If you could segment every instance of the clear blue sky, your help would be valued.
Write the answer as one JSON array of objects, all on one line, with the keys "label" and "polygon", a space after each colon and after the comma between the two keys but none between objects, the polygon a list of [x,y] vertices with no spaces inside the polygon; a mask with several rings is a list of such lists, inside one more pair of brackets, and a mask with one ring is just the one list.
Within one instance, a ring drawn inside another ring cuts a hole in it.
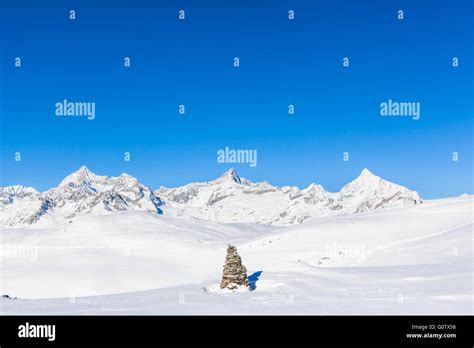
[{"label": "clear blue sky", "polygon": [[[419,191],[424,198],[443,197],[473,192],[473,57],[472,0],[370,1],[337,0],[333,1],[228,0],[176,1],[40,1],[4,0],[0,4],[0,45],[1,185],[22,184],[44,190],[57,185],[63,177],[85,164],[97,174],[116,175],[126,171],[151,187],[180,185],[193,181],[213,179],[230,167],[235,167],[240,175],[254,181],[267,180],[274,184],[305,186],[315,181],[333,192],[352,179],[365,167],[385,178]],[[384,118],[379,115],[379,104],[388,99],[421,102],[421,118],[417,121],[407,118]],[[55,103],[62,100],[96,102],[96,119],[55,117]],[[216,151],[226,147],[258,150],[258,166],[217,164]],[[131,57],[132,65],[128,70],[122,66],[125,55]],[[453,56],[460,57],[460,66],[455,70],[450,64]],[[296,10],[296,19],[290,22],[286,16],[289,9]],[[296,114],[290,117],[286,111],[289,104],[296,105]],[[398,8],[405,10],[405,19],[399,22],[396,17]],[[186,116],[178,115],[178,104],[186,104]],[[15,68],[13,59],[18,56],[22,58],[22,68]],[[179,9],[186,10],[186,21],[177,19]],[[341,67],[344,56],[350,57],[350,68]],[[76,10],[76,21],[68,20],[69,9]],[[232,66],[235,55],[242,61],[239,69]],[[131,152],[131,162],[122,161],[125,151]],[[14,162],[15,151],[21,152],[22,162]],[[350,154],[350,162],[341,161],[345,150]],[[453,162],[451,154],[459,152],[459,162]]]}]

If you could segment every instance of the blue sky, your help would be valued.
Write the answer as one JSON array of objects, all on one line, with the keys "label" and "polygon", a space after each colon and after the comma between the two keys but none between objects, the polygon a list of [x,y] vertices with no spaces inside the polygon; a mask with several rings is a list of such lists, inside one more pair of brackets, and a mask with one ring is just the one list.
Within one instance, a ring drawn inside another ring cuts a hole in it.
[{"label": "blue sky", "polygon": [[[254,181],[267,180],[274,184],[305,186],[316,181],[332,192],[354,178],[365,167],[384,178],[417,190],[425,199],[473,192],[473,57],[472,2],[468,0],[433,1],[297,1],[266,0],[212,1],[26,1],[3,0],[0,5],[0,45],[1,185],[22,184],[44,190],[57,185],[64,176],[84,165],[99,174],[116,175],[126,171],[151,187],[181,185],[192,181],[211,180],[233,166],[240,175]],[[55,103],[62,100],[96,102],[96,119],[55,117]],[[379,104],[387,99],[421,103],[421,118],[415,121],[407,117],[381,117]],[[217,163],[217,151],[227,146],[234,149],[257,149],[259,165]],[[177,20],[180,8],[186,11],[186,21]],[[123,58],[131,57],[131,68],[123,68]],[[342,57],[350,57],[350,68],[342,67]],[[460,57],[460,67],[452,68],[452,57]],[[288,115],[288,104],[295,104],[296,115]],[[405,11],[404,21],[396,20],[399,8]],[[21,69],[14,66],[14,57],[22,57]],[[288,9],[295,10],[295,20],[288,21]],[[186,116],[178,113],[179,104],[186,105]],[[240,57],[241,67],[233,67],[233,57]],[[68,11],[76,10],[76,20],[69,20]],[[124,152],[131,152],[131,162],[124,161]],[[459,152],[459,162],[452,161],[452,152]],[[14,161],[16,151],[21,152],[21,162]],[[350,160],[343,162],[343,152],[349,152]]]}]

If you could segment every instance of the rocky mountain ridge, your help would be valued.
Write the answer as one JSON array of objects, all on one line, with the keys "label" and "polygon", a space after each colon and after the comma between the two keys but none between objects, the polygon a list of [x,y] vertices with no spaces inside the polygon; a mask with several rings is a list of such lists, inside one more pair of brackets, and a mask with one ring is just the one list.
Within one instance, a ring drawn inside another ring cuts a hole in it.
[{"label": "rocky mountain ridge", "polygon": [[32,188],[19,185],[0,187],[0,225],[13,226],[20,224],[32,225],[42,220],[60,221],[74,218],[77,214],[94,213],[108,213],[126,210],[138,210],[156,214],[211,220],[226,223],[252,223],[276,225],[291,225],[323,217],[341,214],[351,214],[395,207],[401,207],[423,203],[417,192],[385,180],[364,169],[358,177],[346,185],[338,192],[328,192],[320,185],[314,183],[303,189],[293,186],[274,186],[265,181],[255,183],[240,177],[234,169],[230,169],[217,179],[206,182],[197,182],[174,188],[161,187],[154,191],[128,174],[112,177],[96,175],[83,165],[80,169],[64,178],[58,186],[44,192],[39,192]]}]

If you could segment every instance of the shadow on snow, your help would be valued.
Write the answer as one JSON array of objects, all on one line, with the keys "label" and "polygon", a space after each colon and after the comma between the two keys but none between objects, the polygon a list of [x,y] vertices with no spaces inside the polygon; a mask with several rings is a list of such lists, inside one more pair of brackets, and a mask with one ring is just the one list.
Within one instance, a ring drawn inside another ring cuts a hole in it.
[{"label": "shadow on snow", "polygon": [[256,284],[263,271],[258,271],[252,274],[247,277],[249,284],[249,288],[251,291],[256,289]]}]

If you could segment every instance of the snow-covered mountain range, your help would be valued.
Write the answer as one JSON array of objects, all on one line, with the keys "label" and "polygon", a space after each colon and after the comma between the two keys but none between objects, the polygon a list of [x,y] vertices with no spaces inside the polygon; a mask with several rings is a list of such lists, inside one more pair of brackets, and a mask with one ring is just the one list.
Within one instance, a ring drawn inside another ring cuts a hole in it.
[{"label": "snow-covered mountain range", "polygon": [[64,178],[58,186],[44,192],[39,192],[32,188],[18,185],[0,187],[0,225],[9,226],[56,222],[74,219],[78,214],[103,213],[126,210],[135,210],[144,211],[154,214],[164,214],[175,217],[206,219],[225,223],[238,222],[274,225],[292,225],[327,216],[357,213],[395,207],[403,207],[423,203],[417,192],[385,180],[364,169],[356,179],[346,185],[338,192],[332,193],[325,190],[321,185],[313,184],[303,189],[292,186],[277,187],[265,181],[255,183],[240,177],[234,169],[230,169],[217,179],[207,182],[192,183],[176,188],[159,187],[155,192],[132,176],[125,174],[115,177],[100,176],[93,173],[84,166],[78,170]]},{"label": "snow-covered mountain range", "polygon": [[155,213],[162,213],[161,207],[164,203],[156,196],[151,189],[140,183],[137,179],[126,174],[115,177],[99,176],[89,171],[87,167],[83,166],[80,169],[64,178],[58,186],[44,192],[39,192],[30,187],[14,186],[8,186],[0,187],[0,201],[2,205],[2,210],[0,214],[0,224],[12,226],[18,224],[34,224],[41,220],[58,221],[74,218],[77,214],[90,213],[97,213],[127,210],[137,210]]},{"label": "snow-covered mountain range", "polygon": [[384,180],[365,169],[361,173],[356,179],[346,185],[338,192],[334,193],[328,192],[320,185],[314,183],[303,189],[293,186],[276,187],[266,182],[259,182],[255,183],[239,177],[235,170],[231,169],[215,180],[209,182],[195,183],[172,189],[162,187],[155,191],[156,195],[160,197],[170,206],[175,207],[174,213],[223,222],[242,222],[281,225],[290,225],[322,217],[341,214],[350,214],[392,207],[400,207],[422,203],[419,194],[404,187]]}]

